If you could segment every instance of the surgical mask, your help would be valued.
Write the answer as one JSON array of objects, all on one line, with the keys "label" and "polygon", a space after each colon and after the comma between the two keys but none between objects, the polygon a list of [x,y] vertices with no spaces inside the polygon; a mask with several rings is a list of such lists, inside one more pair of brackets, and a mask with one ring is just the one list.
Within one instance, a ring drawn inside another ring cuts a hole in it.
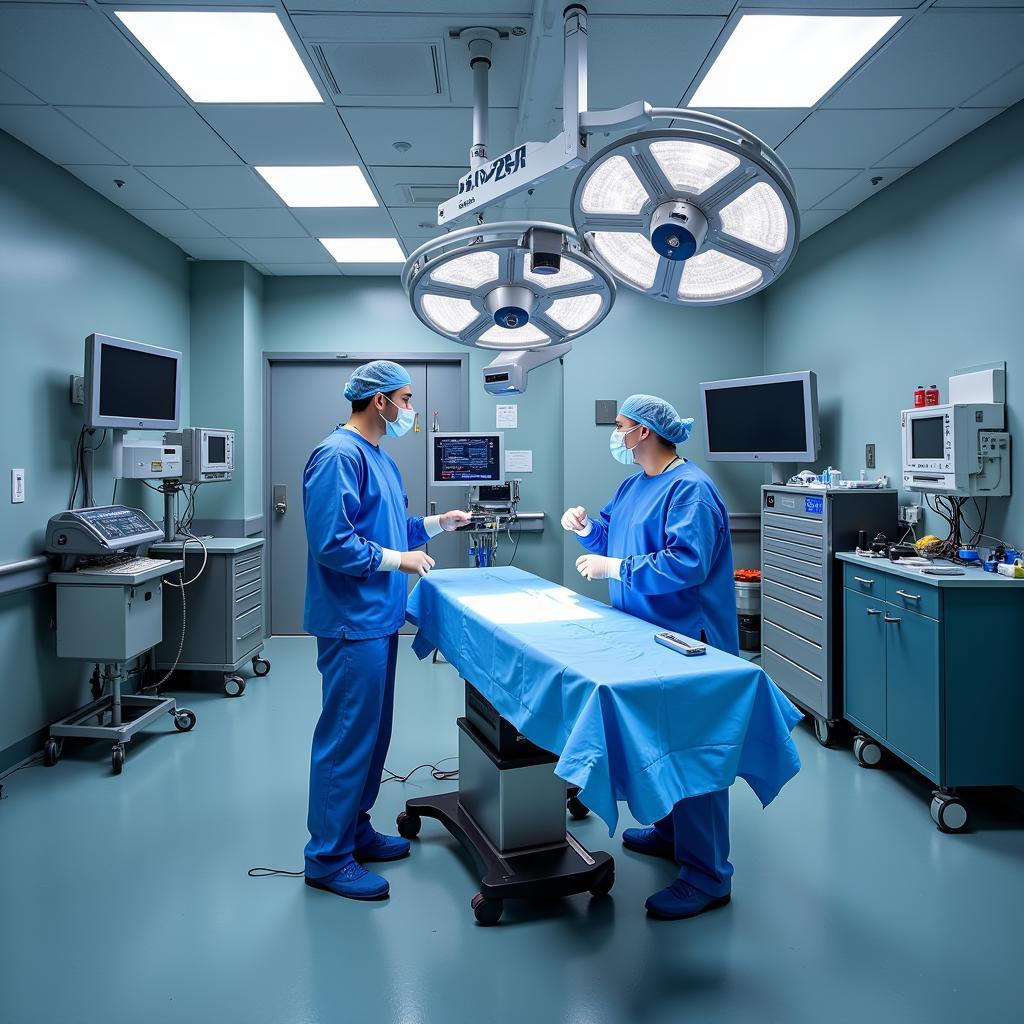
[{"label": "surgical mask", "polygon": [[625,440],[626,435],[638,428],[641,424],[637,424],[632,428],[623,432],[617,430],[612,432],[610,439],[610,450],[613,457],[620,463],[627,466],[634,464],[634,457],[633,450],[626,447]]},{"label": "surgical mask", "polygon": [[411,409],[404,409],[398,406],[392,401],[385,396],[385,400],[396,407],[398,414],[395,421],[389,421],[381,414],[381,418],[384,419],[386,427],[386,435],[392,437],[401,437],[408,433],[412,428],[415,422],[416,412]]}]

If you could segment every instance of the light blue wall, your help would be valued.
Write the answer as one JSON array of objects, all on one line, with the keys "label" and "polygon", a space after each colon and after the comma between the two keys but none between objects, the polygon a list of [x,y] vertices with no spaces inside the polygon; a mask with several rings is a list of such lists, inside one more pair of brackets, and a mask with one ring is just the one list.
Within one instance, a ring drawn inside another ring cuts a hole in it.
[{"label": "light blue wall", "polygon": [[[68,376],[83,372],[84,338],[97,331],[181,350],[188,354],[188,286],[185,262],[180,250],[55,166],[0,131],[0,350],[4,362],[0,381],[0,435],[3,439],[2,488],[0,495],[0,562],[40,553],[46,520],[68,504],[74,444],[82,423],[82,408],[69,404]],[[53,657],[52,595],[43,588],[0,597],[0,658],[4,667],[0,695],[0,766],[11,759],[3,752],[86,700],[88,668]],[[110,438],[96,457],[96,502],[111,500]],[[137,484],[121,484],[117,497],[161,515],[159,501]],[[10,467],[26,468],[26,502],[16,506],[9,502]],[[188,416],[188,394],[185,388],[182,415]]]},{"label": "light blue wall", "polygon": [[[864,443],[877,443],[878,469],[900,481],[900,410],[911,406],[914,385],[938,383],[945,401],[948,376],[958,368],[996,360],[1008,361],[1008,427],[1014,435],[1014,497],[990,500],[988,532],[1024,544],[1024,199],[1024,104],[1020,104],[969,135],[808,241],[784,279],[765,294],[766,365],[769,372],[809,368],[817,371],[822,415],[823,466],[831,462],[853,476],[863,467]],[[944,537],[946,525],[930,517],[928,530]],[[903,492],[900,501],[920,500]]]}]

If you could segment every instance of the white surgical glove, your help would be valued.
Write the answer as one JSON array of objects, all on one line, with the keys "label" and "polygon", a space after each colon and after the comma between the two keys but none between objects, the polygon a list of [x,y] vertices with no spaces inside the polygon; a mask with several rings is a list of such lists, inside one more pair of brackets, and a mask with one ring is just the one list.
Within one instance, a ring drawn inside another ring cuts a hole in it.
[{"label": "white surgical glove", "polygon": [[444,531],[451,532],[467,524],[471,521],[470,515],[466,512],[462,510],[452,510],[443,514],[439,517],[440,525]]},{"label": "white surgical glove", "polygon": [[576,567],[580,575],[591,581],[619,578],[622,559],[593,554],[587,554],[579,557],[576,562]]},{"label": "white surgical glove", "polygon": [[580,535],[584,535],[590,532],[591,524],[584,507],[580,506],[575,506],[566,510],[561,520],[561,524],[564,530],[568,532],[574,532]]}]

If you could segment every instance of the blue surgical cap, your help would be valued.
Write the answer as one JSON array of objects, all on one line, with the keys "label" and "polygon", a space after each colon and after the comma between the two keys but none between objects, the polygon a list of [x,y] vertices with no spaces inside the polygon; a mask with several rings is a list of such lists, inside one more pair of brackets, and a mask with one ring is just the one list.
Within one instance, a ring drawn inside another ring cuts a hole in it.
[{"label": "blue surgical cap", "polygon": [[397,363],[389,360],[375,360],[358,366],[345,385],[344,396],[348,401],[358,401],[382,392],[386,393],[411,384],[411,378],[405,369]]},{"label": "blue surgical cap", "polygon": [[674,444],[678,444],[687,440],[694,422],[693,418],[680,418],[674,407],[664,400],[654,396],[642,394],[635,394],[626,399],[620,410],[621,415],[642,424],[664,439]]}]

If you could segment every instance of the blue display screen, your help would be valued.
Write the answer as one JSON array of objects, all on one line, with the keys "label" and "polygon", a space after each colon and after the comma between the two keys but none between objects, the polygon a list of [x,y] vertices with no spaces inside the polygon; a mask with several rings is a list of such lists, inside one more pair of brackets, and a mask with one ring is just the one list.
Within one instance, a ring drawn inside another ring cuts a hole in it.
[{"label": "blue display screen", "polygon": [[813,514],[823,514],[823,497],[805,497],[805,512]]}]

